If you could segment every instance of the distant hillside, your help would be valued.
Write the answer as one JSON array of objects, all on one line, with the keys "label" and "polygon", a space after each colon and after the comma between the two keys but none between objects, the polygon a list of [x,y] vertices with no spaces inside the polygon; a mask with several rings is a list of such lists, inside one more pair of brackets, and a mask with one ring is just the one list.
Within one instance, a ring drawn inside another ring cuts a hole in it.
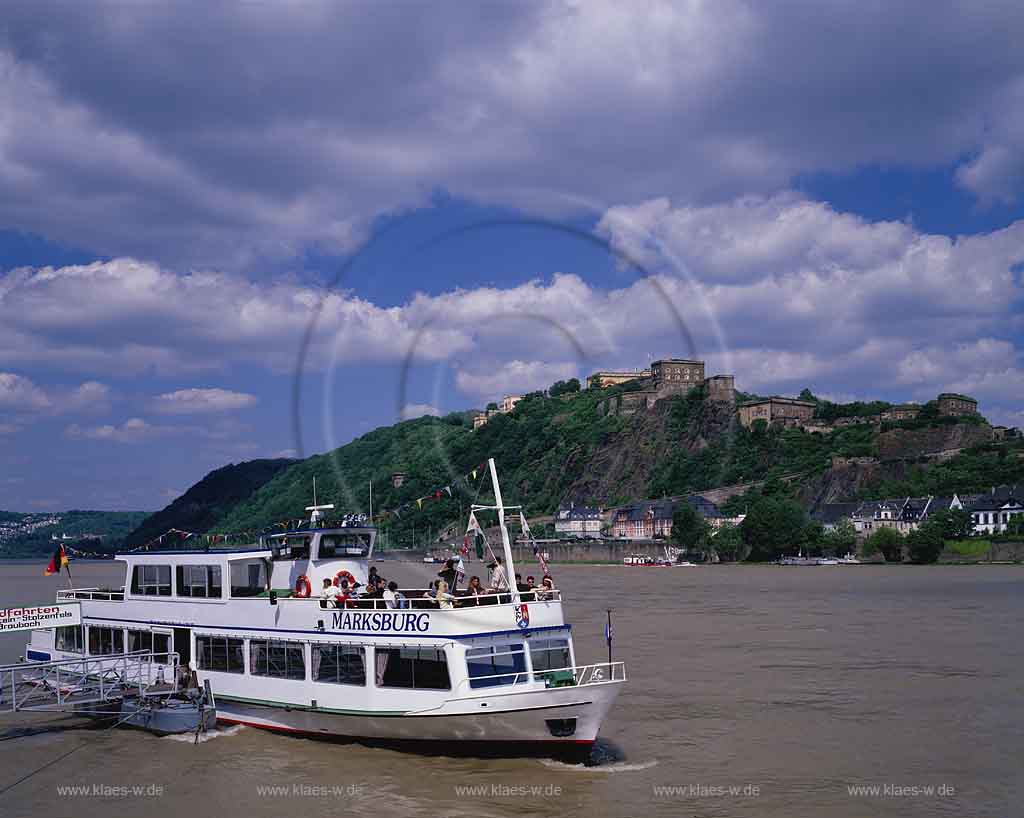
[{"label": "distant hillside", "polygon": [[[875,454],[877,426],[852,426],[826,434],[812,434],[793,429],[746,430],[737,424],[733,408],[706,400],[702,389],[660,401],[651,409],[630,414],[609,412],[610,398],[633,389],[627,385],[551,398],[541,393],[528,394],[510,414],[497,414],[475,432],[464,413],[441,418],[426,417],[377,429],[330,454],[313,457],[288,469],[251,496],[217,524],[215,531],[252,530],[299,517],[311,498],[312,477],[316,475],[320,500],[337,503],[339,511],[368,511],[368,486],[371,480],[376,510],[393,508],[451,483],[457,486],[454,494],[388,521],[391,543],[423,542],[428,531],[435,533],[464,520],[469,502],[490,500],[490,480],[482,475],[476,484],[464,486],[452,482],[492,456],[498,462],[506,502],[524,505],[529,514],[549,513],[565,500],[610,505],[648,497],[675,495],[796,472],[819,474],[829,469],[831,455],[857,456]],[[393,488],[390,477],[396,470],[408,474],[404,485]]]},{"label": "distant hillside", "polygon": [[[428,416],[377,429],[328,454],[314,456],[293,465],[265,483],[218,521],[214,531],[225,532],[264,528],[283,520],[305,516],[304,508],[311,504],[313,477],[317,479],[317,494],[319,503],[335,503],[338,513],[367,512],[369,507],[369,486],[372,479],[375,508],[389,508],[451,481],[450,455],[459,440],[472,435],[471,423],[464,414],[454,414],[444,419]],[[405,485],[400,490],[392,487],[391,474],[399,470],[407,474]]]},{"label": "distant hillside", "polygon": [[251,494],[297,461],[288,459],[262,459],[228,465],[211,472],[164,509],[149,516],[125,538],[124,545],[128,547],[144,544],[173,528],[201,533],[205,533],[236,506],[247,499]]},{"label": "distant hillside", "polygon": [[[424,417],[377,429],[328,454],[282,465],[278,471],[242,483],[229,469],[251,467],[251,463],[216,471],[164,511],[146,521],[144,535],[132,534],[133,543],[159,535],[172,526],[195,531],[231,532],[252,531],[304,516],[316,476],[319,502],[334,502],[338,513],[368,511],[371,482],[375,512],[412,503],[400,517],[390,517],[385,525],[391,545],[420,543],[464,524],[469,503],[491,501],[490,480],[482,471],[476,481],[460,479],[492,456],[499,466],[506,503],[523,505],[529,515],[550,513],[563,501],[612,505],[644,498],[679,495],[799,473],[791,488],[810,506],[907,485],[925,486],[940,452],[944,459],[942,486],[961,479],[955,450],[989,446],[992,430],[982,418],[929,418],[902,424],[861,423],[812,432],[756,424],[750,430],[739,425],[731,405],[709,401],[700,387],[632,413],[617,413],[618,397],[637,389],[635,383],[550,397],[540,392],[526,395],[510,413],[493,415],[485,425],[473,431],[470,413],[454,413],[443,418]],[[831,420],[877,412],[885,403],[834,404],[818,401],[820,417]],[[834,457],[871,460],[872,465],[832,469]],[[414,501],[448,485],[453,493],[416,507]],[[395,471],[406,475],[400,488],[391,481]],[[971,485],[984,477],[972,470]],[[185,514],[194,498],[197,506]]]},{"label": "distant hillside", "polygon": [[29,557],[50,555],[54,547],[51,536],[68,537],[66,544],[94,551],[111,551],[118,547],[126,535],[148,516],[148,512],[122,511],[113,512],[105,511],[74,510],[66,512],[34,513],[0,512],[0,554],[4,557]]}]

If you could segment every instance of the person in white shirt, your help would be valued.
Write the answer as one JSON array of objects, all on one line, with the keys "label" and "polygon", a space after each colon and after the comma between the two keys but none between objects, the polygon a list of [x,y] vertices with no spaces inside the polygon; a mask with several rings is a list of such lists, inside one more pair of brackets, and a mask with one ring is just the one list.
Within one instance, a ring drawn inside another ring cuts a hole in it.
[{"label": "person in white shirt", "polygon": [[386,607],[390,609],[394,609],[398,607],[397,593],[398,585],[394,580],[388,583],[386,590],[383,593],[383,597]]},{"label": "person in white shirt", "polygon": [[323,607],[334,608],[338,606],[339,589],[333,584],[330,578],[324,578],[322,590],[320,594],[320,598],[323,603]]},{"label": "person in white shirt", "polygon": [[502,556],[495,557],[495,562],[490,566],[491,572],[489,583],[489,589],[497,591],[508,590],[509,586],[503,563]]}]

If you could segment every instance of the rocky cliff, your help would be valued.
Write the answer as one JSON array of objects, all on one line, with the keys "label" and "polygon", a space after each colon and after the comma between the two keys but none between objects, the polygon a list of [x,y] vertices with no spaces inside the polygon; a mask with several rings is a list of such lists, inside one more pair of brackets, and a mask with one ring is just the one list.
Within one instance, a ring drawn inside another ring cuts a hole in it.
[{"label": "rocky cliff", "polygon": [[894,429],[880,433],[877,442],[878,455],[880,460],[909,459],[952,452],[991,441],[993,437],[992,426],[963,422],[921,428],[901,429]]}]

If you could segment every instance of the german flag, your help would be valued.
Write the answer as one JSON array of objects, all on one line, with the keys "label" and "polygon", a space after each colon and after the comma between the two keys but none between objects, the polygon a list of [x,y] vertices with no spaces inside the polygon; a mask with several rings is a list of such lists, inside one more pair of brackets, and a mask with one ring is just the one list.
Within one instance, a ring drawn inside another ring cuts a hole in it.
[{"label": "german flag", "polygon": [[58,543],[56,550],[50,562],[45,571],[45,575],[49,576],[60,573],[61,568],[67,568],[70,576],[69,561],[62,543]]}]

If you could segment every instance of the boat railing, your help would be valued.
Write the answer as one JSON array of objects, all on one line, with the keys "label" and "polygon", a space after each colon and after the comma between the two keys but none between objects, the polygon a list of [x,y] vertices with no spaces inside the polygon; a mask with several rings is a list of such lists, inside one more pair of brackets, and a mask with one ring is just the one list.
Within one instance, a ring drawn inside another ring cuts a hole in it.
[{"label": "boat railing", "polygon": [[103,702],[131,693],[141,696],[156,690],[171,692],[177,690],[177,671],[180,661],[179,654],[148,651],[137,651],[128,653],[99,655],[39,662],[32,661],[0,666],[0,711],[37,710],[60,710],[72,705]]},{"label": "boat railing", "polygon": [[458,689],[468,687],[475,689],[522,684],[532,681],[538,683],[543,682],[546,687],[581,686],[612,682],[626,682],[625,662],[597,663],[581,666],[571,666],[529,671],[521,671],[465,678],[460,681]]},{"label": "boat railing", "polygon": [[[425,596],[423,589],[399,589],[404,598],[395,606],[389,606],[384,598],[370,597],[359,597],[351,598],[339,605],[317,596],[303,597],[283,597],[282,600],[319,603],[320,607],[334,609],[377,610],[412,609],[439,610],[439,603],[435,599]],[[453,608],[444,610],[468,610],[490,605],[510,604],[514,601],[512,595],[509,591],[490,594],[456,596],[451,600]],[[547,592],[521,591],[519,595],[521,603],[561,601],[561,593],[559,589],[553,589]]]},{"label": "boat railing", "polygon": [[123,601],[125,596],[123,587],[119,589],[89,588],[57,590],[57,601],[93,600],[116,601]]}]

